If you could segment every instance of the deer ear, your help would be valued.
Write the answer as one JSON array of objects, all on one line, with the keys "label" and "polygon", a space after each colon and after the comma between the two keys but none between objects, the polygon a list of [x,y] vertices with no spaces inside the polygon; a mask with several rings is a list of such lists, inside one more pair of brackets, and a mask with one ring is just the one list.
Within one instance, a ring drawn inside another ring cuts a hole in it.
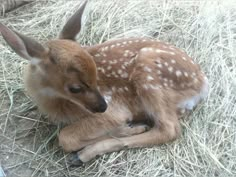
[{"label": "deer ear", "polygon": [[17,54],[26,59],[30,60],[34,58],[38,58],[39,59],[43,58],[47,52],[47,50],[40,44],[36,41],[19,33],[15,32],[14,32],[1,23],[0,24],[0,32],[5,40],[9,45]]},{"label": "deer ear", "polygon": [[76,35],[80,32],[81,28],[81,20],[83,12],[87,3],[87,0],[83,3],[83,4],[71,18],[70,16],[70,18],[65,25],[62,30],[59,36],[60,39],[64,39],[75,40]]}]

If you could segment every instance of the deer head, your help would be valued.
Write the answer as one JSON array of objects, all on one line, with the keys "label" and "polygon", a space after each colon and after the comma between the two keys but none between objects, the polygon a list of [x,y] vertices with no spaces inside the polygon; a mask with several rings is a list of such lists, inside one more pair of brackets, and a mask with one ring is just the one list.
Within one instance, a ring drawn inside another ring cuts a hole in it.
[{"label": "deer head", "polygon": [[58,39],[49,41],[43,45],[33,39],[11,30],[2,24],[0,22],[0,31],[4,39],[15,52],[20,56],[30,61],[31,75],[37,75],[35,82],[39,82],[43,87],[52,89],[56,94],[57,96],[71,101],[76,104],[81,105],[92,112],[103,112],[106,110],[107,106],[106,102],[97,89],[97,76],[96,65],[91,55],[76,42],[75,41],[76,35],[80,32],[81,26],[81,18],[87,2],[86,0],[85,2],[73,16],[68,21],[61,32]]}]

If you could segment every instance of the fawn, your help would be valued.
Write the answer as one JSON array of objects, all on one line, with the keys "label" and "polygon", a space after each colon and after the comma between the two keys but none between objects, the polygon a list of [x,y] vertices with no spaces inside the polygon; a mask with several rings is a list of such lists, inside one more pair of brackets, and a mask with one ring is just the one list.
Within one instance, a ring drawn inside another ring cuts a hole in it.
[{"label": "fawn", "polygon": [[208,81],[198,65],[182,50],[160,41],[146,38],[133,38],[108,41],[98,45],[82,47],[74,40],[81,27],[81,19],[87,0],[68,21],[59,35],[59,39],[51,40],[43,45],[36,41],[17,32],[14,32],[0,23],[0,31],[4,39],[18,55],[30,61],[25,70],[24,83],[28,93],[37,104],[41,111],[48,114],[53,121],[59,121],[68,122],[67,126],[60,131],[59,138],[59,143],[66,152],[80,151],[76,154],[77,163],[87,162],[97,156],[106,153],[120,150],[124,148],[149,147],[175,140],[181,133],[179,119],[182,110],[190,111],[202,100],[208,95]]}]

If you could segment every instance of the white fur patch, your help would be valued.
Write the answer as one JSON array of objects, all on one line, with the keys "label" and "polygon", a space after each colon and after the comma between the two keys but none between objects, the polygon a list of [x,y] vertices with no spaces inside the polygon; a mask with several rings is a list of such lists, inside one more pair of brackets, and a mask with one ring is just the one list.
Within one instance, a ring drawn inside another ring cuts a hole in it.
[{"label": "white fur patch", "polygon": [[39,91],[41,95],[51,97],[55,97],[57,95],[55,90],[49,87],[46,87],[44,88]]},{"label": "white fur patch", "polygon": [[112,95],[111,94],[108,94],[104,95],[105,102],[108,104],[108,103],[112,101]]},{"label": "white fur patch", "polygon": [[128,78],[129,74],[128,76],[128,73],[124,72],[121,76],[123,78]]},{"label": "white fur patch", "polygon": [[155,80],[154,79],[152,76],[148,75],[147,78],[148,82],[149,81]]},{"label": "white fur patch", "polygon": [[32,58],[30,61],[31,64],[33,65],[37,65],[42,61],[40,59],[36,58]]},{"label": "white fur patch", "polygon": [[205,76],[204,78],[204,82],[201,90],[199,94],[192,97],[182,102],[178,105],[178,107],[184,109],[184,108],[188,110],[192,110],[199,102],[207,97],[209,89],[208,79]]},{"label": "white fur patch", "polygon": [[146,65],[143,69],[145,70],[143,71],[150,72],[148,73],[152,72],[152,69],[147,66]]},{"label": "white fur patch", "polygon": [[171,63],[175,64],[177,62],[173,59],[171,59]]}]

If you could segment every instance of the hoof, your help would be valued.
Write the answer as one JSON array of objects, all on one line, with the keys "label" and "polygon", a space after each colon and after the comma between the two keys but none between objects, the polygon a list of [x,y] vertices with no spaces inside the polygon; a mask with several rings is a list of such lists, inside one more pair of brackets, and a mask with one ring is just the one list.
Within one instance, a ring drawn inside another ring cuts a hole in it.
[{"label": "hoof", "polygon": [[147,125],[145,125],[145,132],[149,131],[150,129],[151,128]]},{"label": "hoof", "polygon": [[129,121],[130,122],[127,122],[128,127],[133,128],[134,126],[133,122]]},{"label": "hoof", "polygon": [[71,153],[68,158],[67,163],[68,163],[70,167],[76,167],[83,166],[84,163],[81,161],[77,153]]}]

